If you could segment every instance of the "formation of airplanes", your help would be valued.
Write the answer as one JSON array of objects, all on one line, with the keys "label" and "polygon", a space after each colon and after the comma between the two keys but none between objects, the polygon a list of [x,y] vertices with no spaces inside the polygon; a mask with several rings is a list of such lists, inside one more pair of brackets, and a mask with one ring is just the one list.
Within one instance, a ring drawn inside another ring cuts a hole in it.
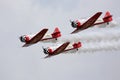
[{"label": "formation of airplanes", "polygon": [[[98,12],[88,19],[77,20],[71,21],[69,22],[71,22],[71,26],[74,28],[76,29],[70,33],[73,34],[74,34],[86,29],[92,27],[96,25],[106,24],[109,25],[109,23],[113,20],[112,17],[112,16],[108,10],[105,14],[106,15],[102,18],[98,18],[101,16],[102,12]],[[42,29],[41,31],[36,34],[32,35],[23,35],[19,37],[20,41],[26,44],[23,45],[23,47],[27,47],[34,44],[38,43],[39,41],[43,42],[41,41],[46,41],[46,40],[50,42],[50,40],[56,40],[56,42],[58,38],[62,36],[60,31],[58,27],[56,27],[54,31],[52,32],[54,33],[48,34],[47,33],[48,29],[46,28]],[[78,50],[81,46],[82,48],[82,43],[80,42],[76,42],[72,43],[68,42],[65,42],[65,43],[55,46],[44,48],[43,47],[43,51],[47,56],[45,58],[51,57],[52,56],[57,55],[64,52],[72,50]]]},{"label": "formation of airplanes", "polygon": [[26,43],[22,46],[24,47],[27,47],[40,41],[50,40],[54,39],[57,40],[57,38],[61,37],[61,33],[58,27],[56,27],[53,33],[49,34],[46,34],[48,30],[47,28],[42,29],[40,32],[34,35],[24,35],[19,37],[21,42],[22,42]]}]

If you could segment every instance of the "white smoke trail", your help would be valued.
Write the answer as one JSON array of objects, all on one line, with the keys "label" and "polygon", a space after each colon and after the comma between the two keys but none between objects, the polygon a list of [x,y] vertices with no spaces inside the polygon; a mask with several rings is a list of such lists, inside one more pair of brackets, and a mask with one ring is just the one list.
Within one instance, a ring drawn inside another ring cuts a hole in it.
[{"label": "white smoke trail", "polygon": [[[62,44],[66,42],[76,42],[80,41],[82,43],[82,47],[78,49],[80,50],[76,52],[78,53],[93,53],[99,51],[97,52],[104,51],[120,51],[120,26],[114,26],[112,25],[114,24],[110,24],[105,27],[104,28],[94,27],[87,29],[76,34],[71,34],[64,36],[63,36],[56,41],[54,42],[58,42],[59,45],[61,43]],[[75,51],[70,51],[70,53],[73,53],[77,51],[75,49]],[[116,24],[118,25],[118,23]]]},{"label": "white smoke trail", "polygon": [[116,41],[107,41],[103,42],[105,41],[97,42],[93,42],[86,44],[88,43],[83,43],[83,46],[79,49],[79,53],[83,53],[92,52],[92,53],[98,51],[109,51],[120,50],[120,40]]},{"label": "white smoke trail", "polygon": [[79,34],[72,34],[64,36],[57,40],[60,42],[64,42],[68,41],[73,42],[77,41],[86,42],[93,42],[100,41],[105,40],[103,41],[110,40],[116,40],[120,39],[120,28],[116,27],[114,28],[103,28],[101,29],[97,28],[93,28],[89,29],[79,32]]},{"label": "white smoke trail", "polygon": [[102,24],[107,26],[105,26],[102,28],[101,28],[97,26],[95,26],[93,27],[80,32],[78,34],[74,34],[70,35],[72,34],[64,36],[57,41],[59,41],[63,42],[70,41],[70,42],[77,41],[81,41],[85,42],[86,40],[86,42],[93,41],[100,41],[104,39],[102,38],[106,38],[103,40],[108,40],[119,39],[120,37],[119,33],[120,35],[120,26],[119,28],[120,22],[119,23],[120,19],[118,18],[116,18],[114,22],[113,20],[111,23],[108,24],[110,25]]},{"label": "white smoke trail", "polygon": [[80,34],[70,34],[68,37],[68,35],[63,37],[59,39],[59,42],[63,42],[61,43],[69,41],[70,42],[78,42],[78,41],[82,42],[82,47],[78,49],[80,50],[77,52],[81,53],[90,52],[88,53],[93,52],[91,53],[98,51],[107,51],[120,50],[120,29],[119,27],[115,27],[109,28],[108,27],[104,28],[97,28],[93,27],[95,28],[88,29],[81,32],[78,33]]}]

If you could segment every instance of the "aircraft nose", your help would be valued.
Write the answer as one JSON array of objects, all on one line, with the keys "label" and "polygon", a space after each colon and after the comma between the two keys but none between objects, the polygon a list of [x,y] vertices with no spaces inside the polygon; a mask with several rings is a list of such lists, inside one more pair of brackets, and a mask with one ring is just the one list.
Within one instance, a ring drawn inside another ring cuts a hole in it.
[{"label": "aircraft nose", "polygon": [[22,36],[20,36],[19,39],[22,43]]},{"label": "aircraft nose", "polygon": [[71,26],[74,28],[76,28],[76,23],[73,21],[71,21]]},{"label": "aircraft nose", "polygon": [[74,24],[73,20],[71,23],[72,27]]},{"label": "aircraft nose", "polygon": [[24,36],[20,36],[19,39],[21,42],[25,42],[25,37]]},{"label": "aircraft nose", "polygon": [[43,47],[41,48],[43,48],[43,52],[46,54],[49,54],[47,49]]}]

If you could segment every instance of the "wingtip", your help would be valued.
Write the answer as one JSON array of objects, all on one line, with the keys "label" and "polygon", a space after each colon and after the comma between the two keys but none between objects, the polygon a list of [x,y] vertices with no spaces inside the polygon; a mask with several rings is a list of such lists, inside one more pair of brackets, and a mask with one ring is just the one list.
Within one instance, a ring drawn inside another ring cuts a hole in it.
[{"label": "wingtip", "polygon": [[70,44],[70,42],[68,41],[64,43],[62,44]]},{"label": "wingtip", "polygon": [[71,34],[74,34],[79,32],[79,29],[78,31],[74,30],[76,31],[71,32]]},{"label": "wingtip", "polygon": [[47,55],[49,56],[45,56],[44,59],[50,58],[52,56]]},{"label": "wingtip", "polygon": [[47,28],[42,29],[48,31],[48,28]]},{"label": "wingtip", "polygon": [[76,33],[76,30],[75,30],[70,33],[72,34]]},{"label": "wingtip", "polygon": [[26,44],[25,44],[21,47],[26,47]]},{"label": "wingtip", "polygon": [[33,44],[25,44],[21,47],[27,47]]},{"label": "wingtip", "polygon": [[102,12],[97,12],[97,14],[102,14]]},{"label": "wingtip", "polygon": [[74,32],[71,32],[71,34],[75,34],[77,32],[72,31]]}]

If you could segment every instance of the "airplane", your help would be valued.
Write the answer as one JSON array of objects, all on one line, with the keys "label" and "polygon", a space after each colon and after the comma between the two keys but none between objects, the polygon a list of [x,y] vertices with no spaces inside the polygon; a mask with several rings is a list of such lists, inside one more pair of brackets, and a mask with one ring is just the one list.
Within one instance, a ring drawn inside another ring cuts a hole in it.
[{"label": "airplane", "polygon": [[50,58],[48,57],[54,56],[67,51],[74,50],[76,49],[77,51],[79,47],[80,48],[82,46],[81,42],[77,42],[70,44],[70,42],[65,42],[65,43],[55,46],[45,48],[41,47],[43,48],[43,52],[48,55],[44,58]]},{"label": "airplane", "polygon": [[110,21],[111,23],[112,19],[113,21],[112,16],[109,11],[107,11],[104,17],[105,18],[99,18],[102,13],[103,12],[98,12],[90,18],[88,20],[84,19],[80,20],[70,21],[71,22],[71,26],[74,28],[77,28],[70,34],[76,33],[83,30],[88,28],[92,26],[103,24],[107,23],[108,25]]},{"label": "airplane", "polygon": [[55,39],[56,41],[57,39],[57,38],[61,37],[61,33],[58,27],[57,26],[52,34],[46,34],[48,30],[47,28],[42,29],[39,33],[32,35],[23,35],[19,37],[20,41],[24,43],[26,43],[21,47],[27,47],[40,41],[51,40]]}]

